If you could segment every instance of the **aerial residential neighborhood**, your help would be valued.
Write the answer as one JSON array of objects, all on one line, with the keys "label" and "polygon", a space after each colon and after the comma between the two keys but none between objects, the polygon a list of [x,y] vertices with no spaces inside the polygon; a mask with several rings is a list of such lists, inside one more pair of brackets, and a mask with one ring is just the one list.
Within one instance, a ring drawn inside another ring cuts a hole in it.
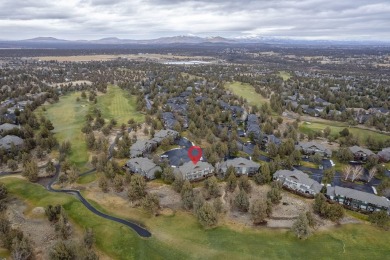
[{"label": "aerial residential neighborhood", "polygon": [[23,260],[172,259],[388,259],[390,251],[390,38],[388,31],[390,4],[385,1],[244,1],[76,1],[58,2],[6,1],[0,4],[1,35],[0,44],[0,259]]}]

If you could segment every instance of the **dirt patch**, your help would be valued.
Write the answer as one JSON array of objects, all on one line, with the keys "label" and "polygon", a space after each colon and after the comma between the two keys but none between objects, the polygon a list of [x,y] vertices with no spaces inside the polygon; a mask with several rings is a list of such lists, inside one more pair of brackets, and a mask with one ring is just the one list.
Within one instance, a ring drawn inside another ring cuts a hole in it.
[{"label": "dirt patch", "polygon": [[168,208],[174,211],[180,209],[181,207],[181,198],[180,194],[176,193],[169,185],[161,184],[163,185],[148,185],[148,192],[155,194],[159,197],[160,201],[160,204],[162,208]]},{"label": "dirt patch", "polygon": [[80,80],[76,81],[73,81],[57,83],[53,83],[52,86],[54,87],[58,87],[62,85],[64,86],[67,85],[71,84],[73,86],[79,85],[83,85],[85,84],[89,86],[93,85],[92,84],[92,82],[88,80]]},{"label": "dirt patch", "polygon": [[45,209],[42,207],[35,207],[31,212],[33,216],[41,217],[45,215]]},{"label": "dirt patch", "polygon": [[27,207],[22,201],[14,198],[10,202],[7,209],[6,214],[7,217],[11,223],[12,227],[21,229],[25,235],[31,240],[33,244],[34,252],[36,259],[49,259],[48,253],[56,238],[54,228],[51,224],[44,216],[44,208],[34,208],[31,212],[31,214],[26,215]]}]

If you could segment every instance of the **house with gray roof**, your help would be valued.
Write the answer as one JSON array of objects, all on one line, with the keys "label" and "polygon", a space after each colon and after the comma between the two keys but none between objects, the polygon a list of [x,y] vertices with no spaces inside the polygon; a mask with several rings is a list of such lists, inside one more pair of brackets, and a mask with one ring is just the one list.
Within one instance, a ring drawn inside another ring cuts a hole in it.
[{"label": "house with gray roof", "polygon": [[281,140],[274,135],[273,134],[271,135],[266,135],[263,137],[262,144],[266,146],[267,146],[271,143],[272,143],[278,146],[281,144]]},{"label": "house with gray roof", "polygon": [[162,120],[166,129],[173,129],[178,122],[175,117],[173,113],[171,112],[165,112],[163,113],[162,114]]},{"label": "house with gray roof", "polygon": [[259,170],[260,166],[261,165],[251,160],[245,159],[247,158],[237,157],[239,158],[230,159],[225,161],[220,164],[220,169],[224,175],[225,175],[229,167],[234,167],[237,175],[252,175],[256,174]]},{"label": "house with gray roof", "polygon": [[0,117],[0,122],[9,122],[15,124],[16,124],[17,120],[16,114],[12,113],[7,113],[1,116]]},{"label": "house with gray roof", "polygon": [[15,129],[16,128],[20,128],[17,125],[8,123],[3,123],[5,124],[0,125],[0,135],[5,132]]},{"label": "house with gray roof", "polygon": [[247,118],[246,125],[246,136],[250,137],[252,134],[254,138],[259,138],[261,134],[261,129],[260,129],[258,117],[254,114],[249,114]]},{"label": "house with gray roof", "polygon": [[168,138],[173,137],[171,138],[176,139],[179,135],[180,134],[176,131],[169,129],[165,130],[160,130],[159,132],[155,133],[154,137],[151,139],[159,144],[165,139]]},{"label": "house with gray roof", "polygon": [[130,148],[130,157],[133,158],[143,156],[146,154],[150,153],[160,145],[163,140],[167,138],[171,137],[175,139],[179,136],[179,132],[172,130],[168,129],[166,130],[162,130],[156,133],[155,134],[153,138],[149,140],[137,140]]},{"label": "house with gray roof", "polygon": [[351,146],[353,147],[349,147],[349,149],[352,153],[354,156],[354,160],[357,161],[365,161],[367,160],[369,156],[376,155],[371,150],[357,146]]},{"label": "house with gray roof", "polygon": [[330,158],[332,154],[331,150],[327,148],[323,145],[319,143],[315,142],[299,142],[296,146],[295,144],[295,149],[300,151],[304,154],[307,155],[311,155],[318,154],[325,158]]},{"label": "house with gray roof", "polygon": [[389,211],[390,205],[389,200],[384,197],[379,196],[365,192],[357,190],[338,186],[328,187],[326,195],[329,199],[339,203],[346,207],[357,210],[361,210],[369,212],[384,210]]},{"label": "house with gray roof", "polygon": [[200,161],[195,164],[191,161],[187,162],[177,168],[175,168],[175,173],[177,174],[181,174],[183,178],[183,179],[191,181],[201,180],[210,176],[213,175],[214,171],[214,167],[210,164],[206,162]]},{"label": "house with gray roof", "polygon": [[383,150],[379,152],[378,155],[379,159],[384,162],[389,162],[390,160],[390,147],[386,148],[382,149]]},{"label": "house with gray roof", "polygon": [[147,158],[141,157],[137,157],[139,158],[133,158],[129,160],[126,164],[131,173],[138,174],[148,179],[155,179],[155,173],[158,171],[162,171],[161,167],[157,165],[151,160]]},{"label": "house with gray roof", "polygon": [[153,152],[151,151],[157,147],[157,142],[149,140],[137,140],[130,148],[130,157],[132,158],[136,157],[143,156],[148,153]]},{"label": "house with gray roof", "polygon": [[289,170],[279,170],[274,173],[273,178],[276,182],[277,181],[281,182],[283,186],[287,188],[298,192],[303,194],[314,195],[320,192],[322,188],[322,185],[316,181],[312,179],[306,174],[299,170],[294,169],[293,171]]},{"label": "house with gray roof", "polygon": [[23,147],[24,143],[24,140],[17,136],[12,135],[8,135],[0,139],[0,149],[3,149],[7,151],[11,150],[12,146],[16,146],[14,147],[19,148]]}]

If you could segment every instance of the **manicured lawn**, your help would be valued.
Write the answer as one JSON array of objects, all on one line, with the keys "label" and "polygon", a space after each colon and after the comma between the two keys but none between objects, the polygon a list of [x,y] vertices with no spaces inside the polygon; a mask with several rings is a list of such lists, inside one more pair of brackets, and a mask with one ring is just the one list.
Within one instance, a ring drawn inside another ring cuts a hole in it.
[{"label": "manicured lawn", "polygon": [[52,105],[46,106],[46,111],[38,111],[38,113],[42,113],[53,123],[55,135],[59,142],[68,141],[70,142],[72,146],[71,153],[69,157],[70,162],[79,167],[83,167],[89,159],[89,155],[85,141],[84,135],[81,130],[85,122],[85,117],[89,109],[89,103],[84,100],[77,102],[75,98],[80,97],[80,92],[77,92],[61,97],[59,102]]},{"label": "manicured lawn", "polygon": [[242,97],[247,100],[250,105],[255,105],[260,107],[261,105],[265,103],[269,103],[269,100],[265,98],[261,95],[255,91],[254,87],[249,84],[235,81],[236,82],[228,83],[224,87],[231,91],[235,94]]},{"label": "manicured lawn", "polygon": [[[201,228],[194,217],[189,213],[178,211],[171,216],[147,217],[140,210],[129,207],[118,208],[114,210],[109,207],[98,206],[100,210],[113,213],[119,216],[132,218],[137,217],[152,231],[152,239],[141,239],[126,227],[103,219],[94,215],[84,208],[79,201],[68,195],[50,193],[40,186],[15,178],[2,179],[12,193],[26,200],[32,206],[45,206],[50,203],[62,203],[73,221],[84,227],[93,227],[96,234],[96,244],[98,248],[110,256],[117,259],[257,259],[261,258],[270,259],[386,259],[390,251],[390,233],[379,230],[367,224],[345,225],[325,231],[318,231],[306,241],[296,239],[290,231],[261,228],[231,226],[223,226],[208,230]],[[99,203],[93,202],[94,206]]]},{"label": "manicured lawn", "polygon": [[10,254],[8,250],[4,248],[0,248],[0,257],[4,259],[8,259],[10,256]]},{"label": "manicured lawn", "polygon": [[282,77],[283,81],[287,81],[290,77],[291,79],[291,77],[290,73],[289,73],[285,71],[279,71],[278,75],[281,77]]},{"label": "manicured lawn", "polygon": [[163,149],[164,148],[160,146],[155,150],[155,154],[160,155],[166,152],[167,151],[177,148],[181,148],[180,147],[179,145],[170,145],[168,146]]},{"label": "manicured lawn", "polygon": [[92,182],[96,180],[97,178],[97,173],[95,172],[88,174],[79,178],[78,177],[77,183],[80,184],[87,184]]},{"label": "manicured lawn", "polygon": [[[70,141],[72,145],[72,149],[69,158],[70,162],[74,164],[83,170],[87,169],[86,164],[89,158],[89,153],[86,146],[85,137],[81,130],[85,122],[85,117],[86,115],[93,105],[87,101],[82,99],[77,103],[76,98],[81,96],[81,92],[75,92],[62,97],[61,97],[59,102],[45,107],[46,111],[38,109],[36,113],[45,115],[53,123],[55,135],[59,142]],[[98,104],[96,105],[102,112],[104,118],[108,120],[113,118],[117,120],[118,124],[126,123],[130,118],[134,118],[136,121],[141,122],[144,120],[144,115],[135,110],[136,106],[136,102],[135,97],[128,94],[128,93],[116,86],[109,86],[107,93],[98,97]]]},{"label": "manicured lawn", "polygon": [[312,162],[306,161],[301,161],[301,165],[305,167],[313,168],[318,169],[318,165]]},{"label": "manicured lawn", "polygon": [[307,134],[311,132],[317,131],[321,131],[327,127],[331,128],[331,135],[335,136],[339,134],[339,132],[346,128],[355,136],[359,139],[360,144],[365,144],[365,139],[369,136],[378,141],[384,141],[390,139],[390,136],[385,134],[379,133],[371,130],[358,128],[356,127],[349,127],[341,122],[339,122],[329,121],[329,124],[317,122],[312,122],[308,123],[304,122],[300,124],[299,130],[304,133]]},{"label": "manicured lawn", "polygon": [[101,110],[104,118],[109,120],[112,119],[116,119],[119,127],[122,123],[127,124],[128,120],[132,118],[138,122],[144,122],[144,115],[137,111],[136,110],[136,97],[131,95],[117,86],[111,85],[107,88],[107,93],[98,97],[98,101],[96,106]]}]

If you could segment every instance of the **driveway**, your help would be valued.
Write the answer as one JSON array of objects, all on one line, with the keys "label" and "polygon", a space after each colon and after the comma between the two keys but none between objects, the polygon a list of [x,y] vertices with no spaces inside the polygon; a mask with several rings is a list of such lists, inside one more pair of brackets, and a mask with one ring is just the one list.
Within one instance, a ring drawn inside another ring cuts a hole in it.
[{"label": "driveway", "polygon": [[[380,180],[376,179],[375,178],[368,183],[367,182],[363,182],[363,184],[359,184],[345,181],[343,181],[343,177],[341,173],[340,172],[336,172],[333,180],[331,184],[333,186],[339,186],[347,188],[349,188],[362,191],[369,193],[374,193],[372,186],[376,186],[380,184]],[[295,166],[293,167],[297,169],[306,172],[310,172],[309,177],[318,182],[321,183],[323,176],[323,170],[301,166]],[[362,179],[366,179],[366,175],[365,174]],[[324,165],[324,168],[329,166],[328,165]]]},{"label": "driveway", "polygon": [[[191,160],[188,156],[188,151],[191,146],[192,146],[192,142],[185,138],[181,138],[177,140],[176,139],[175,144],[179,145],[181,148],[177,148],[166,152],[161,155],[163,156],[167,155],[168,157],[169,158],[164,158],[162,159],[167,159],[170,165],[178,167],[184,163],[191,161]],[[205,161],[204,156],[202,161]]]}]

